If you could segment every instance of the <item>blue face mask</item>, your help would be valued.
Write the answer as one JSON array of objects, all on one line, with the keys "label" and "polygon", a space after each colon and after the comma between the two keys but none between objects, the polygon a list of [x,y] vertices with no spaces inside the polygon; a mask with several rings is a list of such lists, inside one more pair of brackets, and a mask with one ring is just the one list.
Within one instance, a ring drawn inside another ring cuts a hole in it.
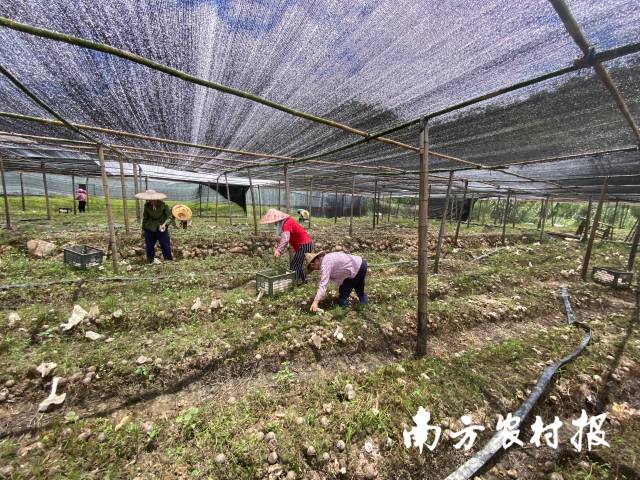
[{"label": "blue face mask", "polygon": [[274,226],[276,235],[279,236],[282,234],[282,227],[284,222],[282,221],[277,221]]}]

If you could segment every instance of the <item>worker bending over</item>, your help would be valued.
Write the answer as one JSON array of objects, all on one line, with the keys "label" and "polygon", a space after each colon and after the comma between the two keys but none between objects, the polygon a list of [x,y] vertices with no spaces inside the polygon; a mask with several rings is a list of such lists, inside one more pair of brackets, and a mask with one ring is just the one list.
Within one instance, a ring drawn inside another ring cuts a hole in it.
[{"label": "worker bending over", "polygon": [[321,277],[316,295],[310,309],[311,312],[316,312],[318,308],[318,303],[326,296],[326,292],[329,282],[339,286],[339,298],[338,302],[340,306],[345,307],[349,306],[349,297],[352,291],[355,290],[361,304],[368,304],[368,297],[364,290],[365,286],[365,279],[367,271],[367,262],[362,257],[341,252],[320,252],[318,253],[309,253],[305,254],[305,258],[308,271],[319,270]]}]

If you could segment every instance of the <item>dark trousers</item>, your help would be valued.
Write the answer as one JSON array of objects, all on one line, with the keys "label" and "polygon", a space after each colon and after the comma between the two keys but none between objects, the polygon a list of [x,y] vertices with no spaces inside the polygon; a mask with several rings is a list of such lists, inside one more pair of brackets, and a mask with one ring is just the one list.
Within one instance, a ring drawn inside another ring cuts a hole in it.
[{"label": "dark trousers", "polygon": [[78,201],[78,209],[80,213],[84,213],[86,208],[86,201]]},{"label": "dark trousers", "polygon": [[309,253],[313,251],[314,246],[313,242],[301,245],[298,250],[293,256],[290,261],[290,269],[296,272],[298,282],[305,282],[304,263],[304,257],[305,253]]},{"label": "dark trousers", "polygon": [[156,242],[159,242],[165,260],[172,260],[172,256],[170,244],[170,239],[168,229],[163,232],[158,231],[152,232],[144,229],[144,233],[146,250],[147,262],[152,263],[155,257],[155,248]]},{"label": "dark trousers", "polygon": [[368,267],[366,260],[363,259],[361,266],[356,276],[350,279],[346,279],[339,288],[339,304],[343,306],[348,305],[348,300],[352,291],[355,290],[359,298],[361,303],[368,303],[368,298],[364,290],[365,286],[365,279]]}]

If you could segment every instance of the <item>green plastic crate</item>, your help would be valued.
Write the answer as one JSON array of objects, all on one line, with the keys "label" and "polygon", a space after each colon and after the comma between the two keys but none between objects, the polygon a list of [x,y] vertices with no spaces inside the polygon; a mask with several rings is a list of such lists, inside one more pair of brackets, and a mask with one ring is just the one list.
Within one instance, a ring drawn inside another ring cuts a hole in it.
[{"label": "green plastic crate", "polygon": [[256,275],[256,292],[264,291],[264,294],[270,296],[292,289],[295,285],[296,281],[296,272],[289,270],[270,269],[259,272]]}]

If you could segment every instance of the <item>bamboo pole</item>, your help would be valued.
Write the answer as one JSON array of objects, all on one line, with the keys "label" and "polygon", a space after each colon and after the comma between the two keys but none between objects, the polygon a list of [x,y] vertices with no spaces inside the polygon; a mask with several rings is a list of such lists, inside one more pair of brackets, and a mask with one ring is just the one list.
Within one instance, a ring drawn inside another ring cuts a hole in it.
[{"label": "bamboo pole", "polygon": [[469,211],[468,216],[467,223],[466,227],[469,228],[472,219],[472,215],[474,210],[475,202],[475,194],[472,194],[470,201]]},{"label": "bamboo pole", "polygon": [[22,211],[25,212],[26,210],[25,196],[24,194],[23,175],[21,171],[19,175],[20,180],[21,196],[21,201]]},{"label": "bamboo pole", "polygon": [[140,200],[135,195],[135,194],[140,193],[139,185],[138,180],[138,167],[135,162],[132,166],[133,170],[134,188],[134,193],[136,211],[136,221],[140,223],[141,217],[141,207]]},{"label": "bamboo pole", "polygon": [[583,243],[587,241],[588,237],[588,234],[590,226],[591,219],[592,205],[592,197],[589,197],[587,212],[585,222],[584,230],[582,234],[581,242]]},{"label": "bamboo pole", "polygon": [[76,198],[75,200],[76,195],[75,180],[75,175],[71,175],[72,185],[72,194],[73,212],[75,216],[77,213]]},{"label": "bamboo pole", "polygon": [[602,187],[599,201],[596,210],[588,242],[583,261],[581,276],[583,280],[587,280],[588,269],[592,251],[603,206],[606,196],[609,177],[606,177]]},{"label": "bamboo pole", "polygon": [[280,210],[282,209],[281,204],[281,182],[282,181],[278,180],[278,189],[277,187],[278,195],[278,210]]},{"label": "bamboo pole", "polygon": [[618,209],[619,203],[619,199],[616,199],[615,202],[614,210],[613,214],[613,218],[611,222],[611,228],[610,239],[613,240],[614,238],[614,231],[616,223]]},{"label": "bamboo pole", "polygon": [[218,221],[218,213],[219,195],[220,197],[219,188],[219,175],[216,180],[216,189],[215,208],[215,215],[214,213],[215,223],[219,222]]},{"label": "bamboo pole", "polygon": [[353,212],[354,206],[355,184],[355,175],[352,180],[352,190],[351,194],[350,211],[349,233],[349,236],[352,237],[353,235]]},{"label": "bamboo pole", "polygon": [[539,240],[541,243],[543,240],[543,238],[547,214],[549,197],[547,196],[544,201],[543,207],[541,211],[541,224]]},{"label": "bamboo pole", "polygon": [[503,215],[502,228],[501,243],[504,247],[505,244],[506,232],[506,227],[508,218],[510,201],[511,191],[508,191],[507,194],[504,210]]},{"label": "bamboo pole", "polygon": [[209,181],[207,181],[206,188],[207,188],[206,193],[207,191],[205,208],[208,216],[209,207],[210,195],[210,185]]},{"label": "bamboo pole", "polygon": [[541,204],[539,214],[539,219],[537,227],[538,231],[541,227],[542,221],[542,216],[544,208],[545,200],[546,199],[541,199]]},{"label": "bamboo pole", "polygon": [[464,210],[464,205],[466,201],[467,192],[468,188],[468,180],[465,180],[464,185],[463,197],[462,202],[462,208],[458,208],[457,222],[454,239],[453,244],[454,246],[458,246],[458,240],[460,227],[462,220],[462,214]]},{"label": "bamboo pole", "polygon": [[345,195],[343,192],[341,195],[341,214],[340,216],[344,218],[345,216],[344,210],[345,200]]},{"label": "bamboo pole", "polygon": [[337,224],[338,210],[338,189],[336,186],[335,192],[335,196],[334,217],[334,224]]},{"label": "bamboo pole", "polygon": [[291,205],[290,204],[290,188],[287,165],[284,165],[284,170],[285,192],[285,213],[289,214]]},{"label": "bamboo pole", "polygon": [[108,179],[106,172],[104,154],[104,146],[100,143],[98,146],[98,155],[100,166],[103,187],[109,234],[109,241],[111,249],[111,253],[113,270],[115,274],[119,274],[119,266],[115,230],[113,219],[110,197]]},{"label": "bamboo pole", "polygon": [[362,215],[362,209],[363,199],[362,195],[359,195],[358,200],[358,217],[361,217]]},{"label": "bamboo pole", "polygon": [[130,226],[128,208],[128,204],[126,190],[124,170],[123,159],[119,157],[120,180],[121,186],[121,196],[123,204],[123,210],[125,229],[126,234],[130,236]]},{"label": "bamboo pole", "polygon": [[390,223],[391,212],[392,206],[392,194],[390,191],[389,195],[388,206],[387,223]]},{"label": "bamboo pole", "polygon": [[5,215],[5,221],[6,227],[9,231],[11,228],[11,223],[9,203],[8,197],[8,193],[6,185],[4,165],[4,160],[0,158],[0,173],[3,190],[4,207]]},{"label": "bamboo pole", "polygon": [[230,199],[230,195],[228,179],[227,175],[225,173],[225,180],[227,197],[228,217],[229,224],[232,225],[231,204]]},{"label": "bamboo pole", "polygon": [[428,299],[427,281],[428,277],[428,265],[427,267],[428,255],[427,231],[428,225],[428,187],[429,181],[428,177],[429,169],[428,144],[428,127],[426,121],[422,127],[420,134],[419,145],[420,150],[419,159],[420,165],[419,188],[418,252],[418,299],[416,356],[424,356],[427,352]]},{"label": "bamboo pole", "polygon": [[372,208],[373,212],[372,218],[373,222],[373,229],[375,232],[376,225],[376,221],[377,211],[376,207],[377,191],[377,185],[378,183],[377,178],[374,182],[374,192]]},{"label": "bamboo pole", "polygon": [[51,220],[52,216],[51,215],[51,210],[50,205],[47,179],[44,162],[41,162],[41,167],[43,179],[44,192],[45,196],[45,202],[47,214],[47,220]]},{"label": "bamboo pole", "polygon": [[442,245],[445,229],[445,225],[447,214],[447,209],[449,202],[454,172],[455,171],[451,170],[449,176],[448,184],[447,189],[440,226],[435,256],[434,263],[434,274],[437,274],[439,271],[439,264],[441,252]]},{"label": "bamboo pole", "polygon": [[251,197],[252,205],[253,216],[254,230],[254,234],[257,235],[258,233],[258,227],[256,211],[255,204],[255,200],[253,187],[251,173],[249,168],[247,168],[247,172],[249,180],[250,193]]},{"label": "bamboo pole", "polygon": [[[257,185],[257,189],[258,207],[258,211],[261,218],[263,214],[262,203],[261,194],[261,190],[259,185]],[[251,169],[247,169],[248,173],[250,170]]]},{"label": "bamboo pole", "polygon": [[640,238],[640,226],[636,225],[632,243],[628,260],[627,265],[627,271],[632,273],[634,264]]}]

